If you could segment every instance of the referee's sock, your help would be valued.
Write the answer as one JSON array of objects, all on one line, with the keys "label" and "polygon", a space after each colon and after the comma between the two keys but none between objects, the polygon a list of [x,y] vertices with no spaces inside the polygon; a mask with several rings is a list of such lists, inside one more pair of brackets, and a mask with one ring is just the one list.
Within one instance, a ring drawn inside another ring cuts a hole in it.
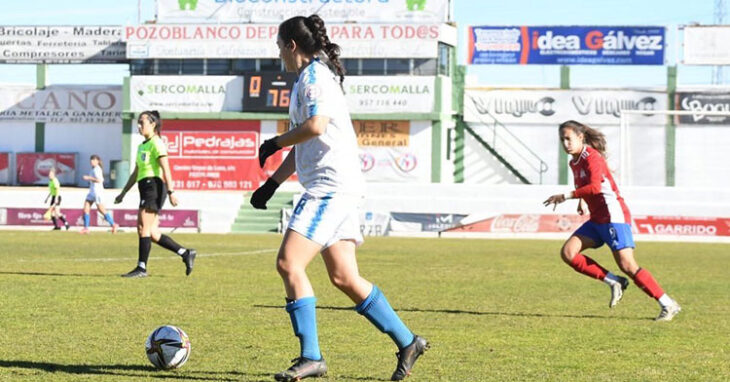
[{"label": "referee's sock", "polygon": [[157,242],[158,245],[175,253],[180,256],[183,256],[187,250],[187,249],[181,246],[171,238],[169,236],[162,234]]},{"label": "referee's sock", "polygon": [[151,237],[139,237],[138,258],[138,267],[146,270],[146,264],[149,258],[149,254],[151,249],[151,244],[152,240]]}]

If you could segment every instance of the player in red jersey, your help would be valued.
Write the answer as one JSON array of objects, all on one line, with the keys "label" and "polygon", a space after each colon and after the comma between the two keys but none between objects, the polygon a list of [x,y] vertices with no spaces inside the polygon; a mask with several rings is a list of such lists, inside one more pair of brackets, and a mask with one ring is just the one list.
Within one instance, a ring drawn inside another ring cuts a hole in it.
[{"label": "player in red jersey", "polygon": [[551,196],[543,202],[547,206],[551,204],[557,205],[569,199],[579,199],[578,214],[585,214],[583,203],[587,204],[591,219],[583,225],[566,241],[561,250],[561,258],[578,272],[603,281],[611,287],[611,299],[608,307],[614,307],[621,299],[624,291],[629,284],[626,278],[611,273],[592,259],[580,253],[589,248],[598,248],[605,243],[610,247],[615,260],[622,272],[629,276],[644,292],[658,301],[662,309],[655,321],[669,321],[682,310],[679,304],[667,295],[658,284],[648,270],[639,267],[634,259],[633,250],[635,246],[631,229],[631,216],[614,180],[605,160],[606,140],[602,133],[578,122],[570,120],[560,124],[559,134],[564,150],[573,157],[570,163],[574,178],[575,191]]}]

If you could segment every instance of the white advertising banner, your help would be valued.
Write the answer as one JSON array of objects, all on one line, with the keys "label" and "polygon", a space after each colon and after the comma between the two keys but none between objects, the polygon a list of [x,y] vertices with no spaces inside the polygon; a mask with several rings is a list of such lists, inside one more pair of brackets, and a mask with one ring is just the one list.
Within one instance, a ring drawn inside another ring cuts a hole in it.
[{"label": "white advertising banner", "polygon": [[122,40],[122,26],[0,26],[0,63],[115,63],[126,62],[126,48]]},{"label": "white advertising banner", "polygon": [[87,123],[94,124],[121,123],[122,95],[121,86],[108,85],[53,85],[39,91],[31,86],[17,85],[19,86],[4,86],[0,88],[0,121],[26,121],[60,123]]},{"label": "white advertising banner", "polygon": [[691,27],[689,26],[684,28],[683,57],[683,63],[687,65],[726,65],[730,64],[730,26],[697,26]]},{"label": "white advertising banner", "polygon": [[[148,24],[124,27],[124,38],[127,43],[127,57],[131,59],[164,58],[278,58],[279,52],[276,43],[278,24],[265,24],[179,25]],[[436,58],[438,41],[451,39],[453,27],[433,24],[332,24],[327,26],[330,39],[341,47],[342,57],[395,58]]]},{"label": "white advertising banner", "polygon": [[434,111],[435,93],[435,76],[345,76],[344,87],[350,113],[430,113]]},{"label": "white advertising banner", "polygon": [[357,136],[361,163],[361,170],[367,182],[403,182],[426,183],[431,181],[431,121],[361,121],[355,120],[353,124]]},{"label": "white advertising banner", "polygon": [[234,0],[157,0],[157,21],[162,23],[171,22],[238,23],[279,23],[291,17],[316,13],[329,22],[404,22],[415,23],[434,22],[439,23],[449,21],[450,0]]},{"label": "white advertising banner", "polygon": [[132,76],[130,83],[130,98],[132,111],[156,110],[163,111],[192,112],[242,111],[243,85],[243,76]]},{"label": "white advertising banner", "polygon": [[[493,122],[493,118],[502,123],[541,124],[558,124],[571,119],[590,124],[620,124],[620,110],[667,110],[667,94],[662,92],[624,90],[504,90],[498,89],[494,90],[466,89],[464,97],[464,117],[466,122]],[[637,124],[653,124],[662,125],[666,123],[666,116],[659,114],[643,114],[635,117]]]}]

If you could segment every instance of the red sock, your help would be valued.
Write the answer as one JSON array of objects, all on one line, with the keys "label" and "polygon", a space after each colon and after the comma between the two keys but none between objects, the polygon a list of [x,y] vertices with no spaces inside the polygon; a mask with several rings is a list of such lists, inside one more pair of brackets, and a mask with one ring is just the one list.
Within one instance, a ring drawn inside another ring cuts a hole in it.
[{"label": "red sock", "polygon": [[649,271],[642,268],[640,268],[634,276],[634,280],[635,284],[641,288],[646,294],[658,300],[664,293],[662,289],[658,284]]},{"label": "red sock", "polygon": [[590,277],[602,280],[604,279],[608,272],[608,271],[592,259],[588,257],[581,254],[576,254],[571,262],[571,266],[578,272],[586,275]]}]

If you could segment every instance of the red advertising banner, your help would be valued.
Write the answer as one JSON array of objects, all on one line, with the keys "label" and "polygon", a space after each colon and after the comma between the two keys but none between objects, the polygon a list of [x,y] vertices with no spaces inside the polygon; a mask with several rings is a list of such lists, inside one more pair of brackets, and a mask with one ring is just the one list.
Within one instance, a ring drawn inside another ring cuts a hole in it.
[{"label": "red advertising banner", "polygon": [[[477,232],[500,233],[571,233],[580,227],[589,217],[574,215],[528,214],[504,214],[449,229],[445,232]],[[730,236],[730,218],[712,217],[648,216],[633,216],[633,229],[634,233],[649,235],[701,236]]]},{"label": "red advertising banner", "polygon": [[19,185],[46,185],[48,182],[48,175],[51,169],[55,167],[56,175],[62,185],[76,185],[76,153],[16,153],[16,159],[17,181]]},{"label": "red advertising banner", "polygon": [[701,236],[730,236],[730,218],[706,217],[708,218],[696,217],[649,216],[634,216],[634,225],[639,234],[662,235]]},{"label": "red advertising banner", "polygon": [[0,153],[0,184],[6,184],[4,185],[10,184],[10,153],[6,153],[2,152],[4,153]]},{"label": "red advertising banner", "polygon": [[162,137],[168,146],[168,156],[176,189],[215,190],[252,190],[258,187],[260,182],[266,179],[265,172],[258,167],[258,152],[260,128],[260,121],[238,120],[172,120],[166,122]]},{"label": "red advertising banner", "polygon": [[505,233],[527,233],[560,232],[572,232],[589,219],[583,216],[575,215],[554,215],[532,214],[503,214],[486,219],[456,227],[446,230],[446,232],[482,232]]},{"label": "red advertising banner", "polygon": [[[44,220],[43,216],[47,209],[41,208],[0,208],[0,225],[20,225],[47,226],[51,224],[50,221]],[[160,227],[171,228],[199,228],[199,210],[162,210],[159,215],[160,221]],[[110,210],[115,221],[120,227],[137,227],[137,215],[138,211],[134,209],[118,209],[116,210]],[[83,209],[64,209],[61,210],[65,214],[68,221],[72,226],[83,226]],[[109,226],[101,215],[94,211],[90,222],[90,226],[97,227]]]}]

